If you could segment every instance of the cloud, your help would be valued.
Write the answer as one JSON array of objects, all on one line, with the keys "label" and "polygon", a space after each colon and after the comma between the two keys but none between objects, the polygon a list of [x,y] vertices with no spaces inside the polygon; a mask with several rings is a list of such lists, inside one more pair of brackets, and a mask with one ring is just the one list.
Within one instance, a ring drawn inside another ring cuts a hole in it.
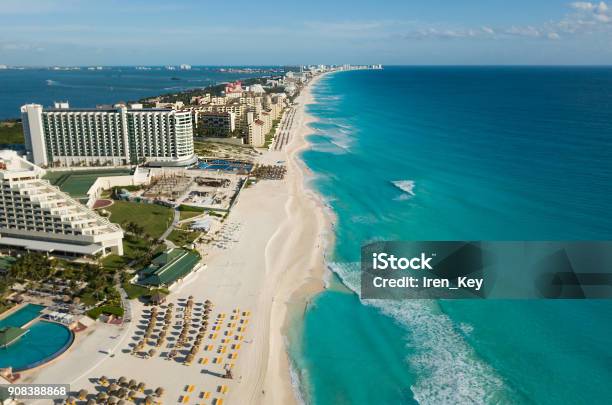
[{"label": "cloud", "polygon": [[528,37],[540,37],[541,35],[540,30],[532,26],[513,26],[503,31],[507,34],[510,35]]},{"label": "cloud", "polygon": [[594,5],[593,3],[589,2],[573,2],[572,4],[571,2],[571,7],[575,9],[582,10],[593,10],[595,6]]},{"label": "cloud", "polygon": [[550,32],[547,34],[547,38],[552,40],[556,40],[560,39],[560,35],[558,33],[554,32]]},{"label": "cloud", "polygon": [[610,9],[607,3],[603,1],[598,3],[586,2],[577,2],[571,3],[571,7],[576,10],[576,14],[569,16],[566,20],[576,26],[586,26],[601,23],[606,24],[612,21],[612,17],[610,14]]}]

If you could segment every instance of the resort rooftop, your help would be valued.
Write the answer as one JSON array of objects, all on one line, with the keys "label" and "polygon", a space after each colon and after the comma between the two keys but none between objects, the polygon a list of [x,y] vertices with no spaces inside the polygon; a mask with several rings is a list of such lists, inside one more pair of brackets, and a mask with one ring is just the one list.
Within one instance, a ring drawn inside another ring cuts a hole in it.
[{"label": "resort rooftop", "polygon": [[169,286],[178,280],[188,275],[197,265],[200,259],[199,255],[184,249],[174,248],[161,253],[152,260],[150,265],[142,271],[143,280],[139,282],[141,284],[155,286]]}]

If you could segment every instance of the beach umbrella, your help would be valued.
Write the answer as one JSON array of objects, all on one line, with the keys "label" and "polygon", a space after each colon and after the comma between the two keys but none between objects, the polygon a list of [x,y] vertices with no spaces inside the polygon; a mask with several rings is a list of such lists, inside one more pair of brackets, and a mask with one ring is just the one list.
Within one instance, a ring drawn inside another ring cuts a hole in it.
[{"label": "beach umbrella", "polygon": [[103,402],[107,400],[108,398],[108,394],[104,392],[99,392],[96,398],[98,402]]},{"label": "beach umbrella", "polygon": [[142,392],[144,392],[145,388],[146,388],[146,384],[144,382],[140,382],[138,385],[138,390]]},{"label": "beach umbrella", "polygon": [[133,390],[134,389],[137,387],[137,381],[134,379],[130,379],[129,384],[128,382],[128,387]]},{"label": "beach umbrella", "polygon": [[123,399],[120,399],[117,403],[117,405],[126,405],[127,403],[127,401]]},{"label": "beach umbrella", "polygon": [[158,387],[157,389],[156,387],[155,394],[158,398],[159,397],[163,396],[164,392],[165,392],[163,387]]},{"label": "beach umbrella", "polygon": [[84,389],[82,389],[78,392],[78,396],[80,400],[82,400],[86,399],[87,395],[88,395],[88,391]]},{"label": "beach umbrella", "polygon": [[118,384],[114,383],[113,383],[109,386],[108,391],[114,392],[112,391],[116,391],[120,388]]},{"label": "beach umbrella", "polygon": [[118,380],[119,381],[117,381],[119,385],[124,386],[127,382],[127,378],[125,376],[121,376]]},{"label": "beach umbrella", "polygon": [[154,349],[150,349],[148,353],[150,357],[152,357],[156,354],[156,350]]},{"label": "beach umbrella", "polygon": [[74,397],[70,396],[66,399],[66,404],[75,405],[76,403],[76,399]]},{"label": "beach umbrella", "polygon": [[126,398],[128,393],[128,390],[125,388],[120,388],[118,391],[118,395],[116,395],[120,398]]},{"label": "beach umbrella", "polygon": [[130,390],[128,394],[128,398],[131,400],[135,399],[137,396],[137,392],[133,390]]},{"label": "beach umbrella", "polygon": [[99,382],[102,386],[106,386],[108,384],[108,380],[106,376],[105,377],[104,375],[99,378]]},{"label": "beach umbrella", "polygon": [[86,404],[89,405],[96,405],[97,403],[95,399],[92,398],[88,400]]},{"label": "beach umbrella", "polygon": [[148,405],[153,405],[154,402],[152,397],[150,396],[146,396],[145,399],[145,404]]},{"label": "beach umbrella", "polygon": [[110,405],[116,405],[118,401],[118,398],[115,396],[110,396],[107,403]]}]

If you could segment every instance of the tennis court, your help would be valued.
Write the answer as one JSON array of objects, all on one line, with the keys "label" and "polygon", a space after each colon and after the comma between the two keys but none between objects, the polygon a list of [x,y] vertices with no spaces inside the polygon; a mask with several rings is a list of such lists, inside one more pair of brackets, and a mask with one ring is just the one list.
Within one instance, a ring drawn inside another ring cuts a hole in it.
[{"label": "tennis court", "polygon": [[112,176],[127,175],[131,174],[131,170],[127,169],[110,169],[106,170],[67,171],[59,171],[49,172],[45,175],[45,179],[49,180],[53,185],[57,186],[63,191],[75,198],[83,198],[87,197],[86,193],[98,177]]}]

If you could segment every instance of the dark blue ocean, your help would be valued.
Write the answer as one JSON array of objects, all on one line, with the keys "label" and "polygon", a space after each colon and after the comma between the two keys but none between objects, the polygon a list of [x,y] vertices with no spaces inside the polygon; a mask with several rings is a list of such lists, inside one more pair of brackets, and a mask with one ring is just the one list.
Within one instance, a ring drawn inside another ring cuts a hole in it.
[{"label": "dark blue ocean", "polygon": [[290,338],[290,352],[304,401],[315,404],[507,404],[596,404],[612,402],[612,301],[360,301],[355,292],[359,290],[359,249],[363,243],[383,239],[414,240],[612,240],[612,69],[580,67],[389,67],[382,71],[353,71],[328,75],[314,88],[316,103],[307,107],[319,121],[313,125],[316,133],[309,138],[313,146],[302,157],[314,174],[313,184],[336,214],[336,243],[329,257],[334,274],[328,290],[314,298],[302,320],[297,322]]},{"label": "dark blue ocean", "polygon": [[189,70],[168,70],[162,67],[151,67],[151,70],[139,70],[134,67],[105,67],[101,70],[89,70],[84,67],[79,70],[54,70],[47,68],[30,68],[22,70],[12,69],[0,70],[0,119],[20,117],[20,106],[27,103],[38,103],[44,106],[52,105],[54,101],[69,101],[73,107],[94,107],[100,104],[134,101],[144,97],[170,93],[188,89],[205,87],[223,82],[257,76],[262,74],[220,72],[218,67],[208,67],[196,66]]}]

